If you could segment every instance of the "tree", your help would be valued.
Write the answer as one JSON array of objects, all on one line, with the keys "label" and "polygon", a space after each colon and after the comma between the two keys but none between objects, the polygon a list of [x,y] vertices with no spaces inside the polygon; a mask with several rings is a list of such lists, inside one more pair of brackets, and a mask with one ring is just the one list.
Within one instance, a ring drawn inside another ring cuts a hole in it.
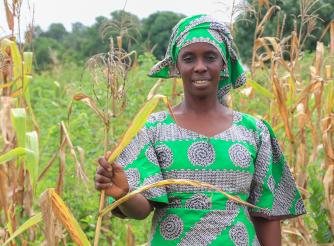
[{"label": "tree", "polygon": [[69,34],[68,33],[66,30],[66,29],[63,24],[59,23],[54,23],[49,26],[48,31],[40,35],[42,35],[42,36],[54,39],[60,41]]},{"label": "tree", "polygon": [[33,40],[33,44],[32,42],[33,47],[35,63],[37,64],[37,69],[39,70],[43,70],[49,68],[49,67],[54,61],[52,55],[51,57],[51,52],[54,51],[58,56],[63,48],[61,44],[54,39],[46,37],[41,36]]},{"label": "tree", "polygon": [[182,14],[178,14],[170,11],[164,11],[158,12],[152,14],[146,18],[142,21],[141,31],[142,37],[141,41],[142,45],[142,49],[153,49],[153,53],[159,60],[164,56],[167,49],[168,44],[172,29],[177,23],[180,19],[186,17]]}]

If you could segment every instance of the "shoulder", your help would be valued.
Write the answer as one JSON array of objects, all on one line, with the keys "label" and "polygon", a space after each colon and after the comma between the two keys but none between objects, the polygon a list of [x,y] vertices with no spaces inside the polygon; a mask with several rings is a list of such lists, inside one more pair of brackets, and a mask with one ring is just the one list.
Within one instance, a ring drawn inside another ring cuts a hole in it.
[{"label": "shoulder", "polygon": [[274,132],[270,124],[260,116],[254,116],[246,113],[235,111],[234,112],[234,122],[237,122],[237,124],[241,125],[250,130],[255,132],[259,135],[267,134],[272,135],[274,135]]},{"label": "shoulder", "polygon": [[234,122],[235,122],[251,130],[258,130],[262,125],[262,118],[261,120],[260,116],[253,116],[249,114],[233,110],[234,118]]},{"label": "shoulder", "polygon": [[159,123],[162,123],[166,121],[168,117],[168,112],[166,111],[158,111],[160,112],[155,112],[151,114],[148,118],[146,122],[146,127],[150,128],[150,127],[154,126]]}]

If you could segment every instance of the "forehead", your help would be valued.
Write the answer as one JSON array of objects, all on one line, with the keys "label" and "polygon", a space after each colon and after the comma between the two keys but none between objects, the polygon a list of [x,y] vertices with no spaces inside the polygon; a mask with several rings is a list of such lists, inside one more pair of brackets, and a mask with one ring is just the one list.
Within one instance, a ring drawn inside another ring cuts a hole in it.
[{"label": "forehead", "polygon": [[206,53],[211,52],[220,54],[218,53],[220,53],[217,48],[213,45],[205,42],[197,42],[188,45],[184,47],[180,50],[179,56],[186,53]]}]

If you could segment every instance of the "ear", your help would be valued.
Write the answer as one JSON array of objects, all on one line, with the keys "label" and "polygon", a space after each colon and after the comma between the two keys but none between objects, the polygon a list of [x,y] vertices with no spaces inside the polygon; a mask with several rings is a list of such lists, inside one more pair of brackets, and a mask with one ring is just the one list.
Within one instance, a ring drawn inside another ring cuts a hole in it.
[{"label": "ear", "polygon": [[170,75],[172,77],[180,77],[180,73],[178,68],[177,65],[178,64],[174,65],[170,68],[169,76]]}]

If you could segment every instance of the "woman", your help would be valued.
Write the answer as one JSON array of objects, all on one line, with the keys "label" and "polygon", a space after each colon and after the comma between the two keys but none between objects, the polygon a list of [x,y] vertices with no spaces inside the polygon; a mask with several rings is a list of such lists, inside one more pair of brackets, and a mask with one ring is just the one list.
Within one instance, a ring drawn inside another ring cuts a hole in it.
[{"label": "woman", "polygon": [[151,245],[266,245],[274,246],[281,244],[280,220],[300,215],[305,213],[304,205],[271,127],[264,121],[256,119],[252,116],[234,111],[223,106],[222,99],[232,87],[237,88],[245,83],[245,76],[233,48],[231,35],[221,23],[206,15],[198,15],[183,19],[174,27],[165,59],[157,64],[151,71],[150,76],[166,78],[179,76],[183,79],[184,99],[182,103],[174,107],[172,112],[165,111],[152,114],[143,128],[111,167],[104,158],[99,159],[100,166],[96,174],[96,189],[105,190],[106,194],[118,199],[137,187],[170,178],[177,178],[197,180],[214,185],[262,209],[248,208],[232,201],[221,194],[201,187],[174,185],[161,188],[155,188],[134,197],[119,207],[117,212],[120,217],[128,217],[138,219],[144,219],[154,210],[152,225]]}]

